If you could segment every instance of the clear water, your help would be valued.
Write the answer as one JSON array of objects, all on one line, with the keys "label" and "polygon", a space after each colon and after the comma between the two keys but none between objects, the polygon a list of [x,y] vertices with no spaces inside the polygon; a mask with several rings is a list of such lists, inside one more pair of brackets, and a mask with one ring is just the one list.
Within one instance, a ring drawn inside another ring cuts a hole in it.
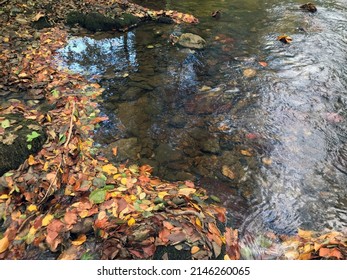
[{"label": "clear water", "polygon": [[[97,132],[97,140],[108,155],[107,147],[121,138],[134,140],[133,161],[152,164],[157,174],[171,180],[194,179],[220,198],[229,211],[232,225],[239,228],[244,236],[257,235],[261,232],[294,233],[298,227],[314,230],[332,229],[345,231],[347,223],[347,132],[347,67],[347,16],[346,1],[316,1],[318,12],[314,14],[305,13],[298,8],[302,1],[258,0],[241,0],[225,1],[200,0],[196,1],[139,1],[144,4],[159,9],[175,9],[192,13],[200,19],[199,25],[162,25],[149,23],[123,34],[97,34],[92,37],[74,38],[60,54],[69,68],[99,81],[106,89],[102,111],[111,119]],[[209,43],[203,51],[192,51],[169,44],[169,35],[190,32],[201,36]],[[292,44],[283,44],[275,39],[282,34],[287,34],[293,38]],[[217,20],[211,17],[211,11],[222,9],[222,17]],[[223,166],[233,171],[233,178],[223,175]],[[245,69],[256,70],[254,77],[245,77]]]}]

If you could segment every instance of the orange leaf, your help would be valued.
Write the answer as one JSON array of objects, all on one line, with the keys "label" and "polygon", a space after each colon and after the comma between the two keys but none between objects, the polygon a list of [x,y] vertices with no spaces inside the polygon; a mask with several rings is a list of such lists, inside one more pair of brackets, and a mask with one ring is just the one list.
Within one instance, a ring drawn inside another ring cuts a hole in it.
[{"label": "orange leaf", "polygon": [[113,149],[112,147],[112,152],[114,156],[117,156],[118,151],[118,147],[114,147]]},{"label": "orange leaf", "polygon": [[312,236],[312,231],[307,231],[299,229],[298,230],[298,236],[305,239],[310,239]]},{"label": "orange leaf", "polygon": [[65,224],[71,225],[76,223],[77,221],[77,214],[73,212],[69,211],[68,213],[67,211],[64,217],[64,221],[67,223]]},{"label": "orange leaf", "polygon": [[28,163],[29,165],[33,165],[37,163],[35,160],[34,156],[32,155],[30,155],[28,159]]},{"label": "orange leaf", "polygon": [[2,253],[7,250],[7,249],[9,246],[9,241],[7,236],[4,236],[0,241],[0,253]]},{"label": "orange leaf", "polygon": [[320,248],[319,252],[319,256],[322,257],[326,258],[333,257],[339,259],[343,259],[343,257],[339,249],[335,248],[330,249],[328,248]]},{"label": "orange leaf", "polygon": [[197,246],[193,246],[191,249],[191,253],[192,255],[198,252],[199,250],[200,252],[200,248]]},{"label": "orange leaf", "polygon": [[87,239],[86,235],[84,234],[80,234],[82,235],[79,235],[77,239],[71,242],[72,244],[78,246],[84,243]]},{"label": "orange leaf", "polygon": [[252,155],[252,153],[250,151],[246,150],[242,150],[240,151],[242,155],[251,157]]},{"label": "orange leaf", "polygon": [[260,61],[259,64],[264,67],[267,67],[268,65],[269,64],[263,61]]}]

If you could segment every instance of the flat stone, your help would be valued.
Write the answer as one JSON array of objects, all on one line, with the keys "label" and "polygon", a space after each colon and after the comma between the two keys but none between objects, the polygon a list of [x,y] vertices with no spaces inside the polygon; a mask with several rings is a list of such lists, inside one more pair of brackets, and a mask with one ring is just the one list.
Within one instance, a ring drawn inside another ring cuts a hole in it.
[{"label": "flat stone", "polygon": [[202,49],[206,46],[206,42],[203,38],[198,35],[190,33],[184,33],[179,37],[178,42],[178,44],[184,47],[194,49]]}]

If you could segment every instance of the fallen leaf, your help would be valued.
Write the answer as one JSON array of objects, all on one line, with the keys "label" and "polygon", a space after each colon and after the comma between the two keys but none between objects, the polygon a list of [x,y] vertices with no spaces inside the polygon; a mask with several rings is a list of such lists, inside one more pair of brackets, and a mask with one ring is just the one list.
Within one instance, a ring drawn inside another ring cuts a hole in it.
[{"label": "fallen leaf", "polygon": [[32,19],[33,22],[36,22],[41,18],[45,16],[45,14],[41,12],[37,13]]},{"label": "fallen leaf", "polygon": [[0,241],[0,253],[2,253],[8,249],[9,245],[9,241],[7,236],[4,236]]},{"label": "fallen leaf", "polygon": [[319,255],[320,257],[329,258],[333,257],[337,259],[343,259],[343,257],[339,249],[335,248],[320,248],[319,253]]},{"label": "fallen leaf", "polygon": [[28,163],[29,165],[33,165],[37,163],[35,160],[34,156],[32,155],[30,155],[28,159]]},{"label": "fallen leaf", "polygon": [[104,202],[106,197],[106,191],[103,189],[97,189],[93,191],[92,191],[89,196],[89,198],[93,203],[98,204]]},{"label": "fallen leaf", "polygon": [[191,253],[192,255],[198,252],[199,250],[200,252],[200,248],[197,246],[193,246],[191,249]]},{"label": "fallen leaf", "polygon": [[283,43],[288,44],[292,42],[292,38],[286,35],[280,35],[282,36],[278,36],[277,39],[277,40],[282,42]]},{"label": "fallen leaf", "polygon": [[103,171],[109,175],[112,175],[117,173],[118,171],[118,170],[115,166],[111,164],[106,164],[108,165],[104,165],[102,168]]},{"label": "fallen leaf", "polygon": [[298,230],[298,236],[305,239],[310,239],[312,236],[312,231],[307,231],[299,229]]},{"label": "fallen leaf", "polygon": [[42,226],[46,226],[51,222],[54,217],[53,215],[49,214],[48,214],[43,218],[42,222]]},{"label": "fallen leaf", "polygon": [[29,212],[37,211],[38,210],[36,205],[32,204],[28,206],[27,209]]},{"label": "fallen leaf", "polygon": [[188,195],[192,194],[196,192],[196,189],[192,188],[180,188],[178,193],[180,194],[178,195],[190,196]]},{"label": "fallen leaf", "polygon": [[243,76],[247,77],[248,78],[254,77],[256,74],[256,70],[252,69],[248,68],[250,69],[245,69],[243,72]]},{"label": "fallen leaf", "polygon": [[78,246],[82,244],[87,240],[87,236],[85,234],[81,234],[81,236],[80,234],[76,240],[70,242],[74,245],[77,246]]},{"label": "fallen leaf", "polygon": [[127,223],[129,227],[130,226],[131,226],[135,224],[136,222],[136,221],[132,216],[128,221]]},{"label": "fallen leaf", "polygon": [[224,165],[222,167],[222,174],[228,178],[230,179],[234,179],[235,177],[235,175],[233,171],[228,166]]},{"label": "fallen leaf", "polygon": [[262,61],[258,62],[261,66],[266,67],[268,66],[268,63],[264,62],[265,61]]},{"label": "fallen leaf", "polygon": [[251,157],[252,155],[252,153],[250,151],[246,150],[241,150],[240,152],[242,155]]}]

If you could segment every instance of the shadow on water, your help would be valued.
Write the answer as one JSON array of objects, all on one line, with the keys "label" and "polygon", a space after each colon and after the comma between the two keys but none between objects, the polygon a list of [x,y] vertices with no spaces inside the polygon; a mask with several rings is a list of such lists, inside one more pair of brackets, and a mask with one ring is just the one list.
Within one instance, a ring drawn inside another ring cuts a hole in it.
[{"label": "shadow on water", "polygon": [[[152,165],[157,175],[170,180],[195,180],[220,198],[229,211],[233,226],[239,228],[245,239],[263,232],[292,234],[300,227],[315,230],[330,229],[341,230],[347,227],[347,161],[346,129],[347,121],[347,71],[345,67],[347,43],[346,19],[347,13],[343,1],[317,1],[318,12],[314,14],[305,13],[298,8],[302,1],[233,1],[205,1],[155,1],[156,8],[175,9],[193,13],[201,20],[197,26],[146,24],[125,34],[94,34],[96,36],[71,39],[67,47],[61,50],[60,55],[69,69],[98,80],[106,90],[100,110],[110,118],[97,132],[96,140],[106,156],[117,163],[126,161]],[[191,32],[204,37],[209,45],[203,50],[185,49],[169,44],[169,35]],[[283,44],[275,39],[279,34],[289,34],[293,39],[292,44]],[[222,9],[222,17],[218,20],[211,17],[211,11]],[[117,157],[111,153],[113,147],[118,147]],[[153,1],[140,1],[145,5],[153,5]]]}]

